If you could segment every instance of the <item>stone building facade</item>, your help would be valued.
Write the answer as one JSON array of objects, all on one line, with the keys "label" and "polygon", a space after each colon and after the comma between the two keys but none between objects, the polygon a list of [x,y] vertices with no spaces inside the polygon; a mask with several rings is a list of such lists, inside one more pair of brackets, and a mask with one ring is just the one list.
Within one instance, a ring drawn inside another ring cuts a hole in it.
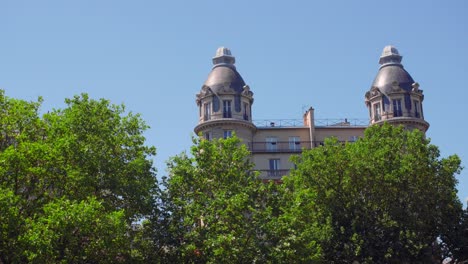
[{"label": "stone building facade", "polygon": [[342,142],[352,142],[363,136],[364,132],[368,125],[379,124],[386,122],[396,125],[403,125],[410,129],[416,128],[425,132],[430,125],[424,120],[422,104],[424,98],[423,93],[419,86],[401,64],[402,57],[394,46],[386,46],[383,51],[380,61],[381,66],[370,89],[365,95],[365,103],[369,110],[369,120],[315,120],[313,107],[305,111],[301,120],[253,121],[253,93],[235,67],[235,58],[229,49],[222,47],[217,50],[213,62],[213,67],[196,98],[196,102],[199,109],[199,123],[194,129],[195,133],[207,139],[229,137],[234,133],[247,145],[252,154],[251,158],[262,179],[277,180],[288,173],[290,169],[294,166],[289,160],[292,155],[300,154],[302,150],[320,146],[327,137],[335,137]]}]

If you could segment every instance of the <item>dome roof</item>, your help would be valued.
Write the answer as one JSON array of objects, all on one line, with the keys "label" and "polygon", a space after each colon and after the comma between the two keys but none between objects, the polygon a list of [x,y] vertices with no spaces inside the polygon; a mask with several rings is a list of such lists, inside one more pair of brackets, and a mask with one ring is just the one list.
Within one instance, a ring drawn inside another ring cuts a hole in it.
[{"label": "dome roof", "polygon": [[394,82],[397,82],[399,86],[403,89],[407,91],[411,91],[413,82],[414,84],[415,82],[408,72],[401,66],[393,65],[387,65],[389,66],[381,67],[379,71],[373,82],[372,87],[377,87],[382,93],[386,94],[391,91]]},{"label": "dome roof", "polygon": [[407,91],[411,91],[413,83],[415,82],[409,73],[406,71],[401,63],[402,57],[398,52],[396,48],[392,46],[386,46],[384,49],[379,62],[381,66],[375,78],[371,87],[377,87],[384,95],[390,92],[394,84],[398,84],[401,88]]},{"label": "dome roof", "polygon": [[231,90],[237,93],[241,93],[243,91],[243,87],[246,85],[244,81],[240,75],[235,69],[228,66],[219,66],[213,68],[204,84],[206,86],[210,87],[213,92],[218,93],[218,92]]},{"label": "dome roof", "polygon": [[208,86],[213,92],[217,93],[230,91],[232,92],[241,93],[243,89],[246,84],[241,76],[237,71],[234,65],[235,61],[235,57],[231,55],[231,51],[227,48],[221,47],[217,49],[216,55],[213,59],[213,63],[214,65],[211,72],[209,74],[207,79],[204,84],[204,86]]}]

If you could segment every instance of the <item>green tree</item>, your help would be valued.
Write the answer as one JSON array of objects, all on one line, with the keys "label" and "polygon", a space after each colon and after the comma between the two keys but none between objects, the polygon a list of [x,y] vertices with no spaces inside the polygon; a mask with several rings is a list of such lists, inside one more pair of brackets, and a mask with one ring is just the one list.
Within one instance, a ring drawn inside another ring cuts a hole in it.
[{"label": "green tree", "polygon": [[0,152],[0,186],[11,189],[16,194],[20,195],[32,205],[32,211],[57,197],[81,200],[91,195],[101,199],[109,210],[125,209],[126,217],[130,222],[150,213],[154,196],[157,192],[155,173],[150,157],[156,153],[154,147],[145,146],[143,132],[148,128],[140,117],[131,113],[124,115],[125,108],[121,105],[112,105],[106,100],[93,100],[85,94],[66,100],[68,107],[48,113],[41,119],[37,114],[39,103],[31,103],[2,97],[7,110],[0,121],[4,140],[2,145],[6,147]]},{"label": "green tree", "polygon": [[39,97],[37,102],[29,102],[22,100],[6,97],[4,90],[0,90],[0,151],[3,151],[11,145],[18,141],[24,140],[35,141],[42,137],[44,133],[40,133],[42,125],[38,112],[43,99]]},{"label": "green tree", "polygon": [[290,216],[290,222],[298,236],[311,236],[320,245],[324,258],[329,262],[392,263],[428,263],[437,258],[443,258],[437,250],[446,237],[451,236],[453,227],[460,221],[461,205],[457,197],[455,174],[461,170],[460,160],[456,155],[441,159],[437,147],[431,145],[420,130],[406,131],[401,127],[386,125],[369,127],[365,133],[365,137],[355,143],[343,144],[335,140],[327,140],[325,146],[304,152],[302,156],[295,159],[298,168],[284,179],[286,192],[285,199],[289,199],[291,206],[285,214]]},{"label": "green tree", "polygon": [[240,143],[238,138],[221,139],[211,141],[205,140],[195,140],[194,145],[191,149],[191,157],[184,154],[174,157],[169,163],[169,178],[164,182],[165,191],[159,212],[151,220],[147,226],[150,230],[153,243],[150,248],[155,254],[153,258],[163,262],[220,263],[241,263],[262,262],[269,256],[265,253],[268,247],[266,215],[273,210],[269,207],[268,198],[273,184],[263,184],[252,171],[253,165],[249,159],[250,154],[246,147]]},{"label": "green tree", "polygon": [[0,263],[6,263],[17,262],[20,256],[10,251],[17,248],[18,248],[18,239],[11,239],[18,237],[22,229],[24,219],[20,215],[19,207],[18,206],[19,198],[10,190],[5,189],[0,186]]},{"label": "green tree", "polygon": [[453,233],[445,236],[443,241],[444,243],[442,249],[446,251],[447,255],[452,259],[454,263],[468,263],[468,207],[461,213],[460,220],[458,225],[454,225],[452,229]]},{"label": "green tree", "polygon": [[24,253],[29,263],[110,263],[129,262],[130,257],[129,238],[126,234],[127,230],[123,211],[107,212],[101,203],[94,198],[79,202],[61,199],[49,203],[43,207],[44,214],[26,220],[26,231],[18,238],[24,249]]},{"label": "green tree", "polygon": [[[123,214],[127,230],[127,244],[133,243],[131,223],[151,214],[158,187],[151,158],[156,148],[145,146],[144,131],[148,128],[139,115],[125,112],[124,105],[114,105],[103,99],[98,100],[90,99],[86,94],[65,100],[67,106],[62,109],[57,109],[40,116],[39,111],[41,99],[36,102],[28,102],[7,97],[0,90],[0,186],[2,203],[9,209],[0,223],[2,239],[0,246],[3,263],[18,262],[27,244],[18,242],[21,234],[35,226],[33,221],[56,220],[60,218],[45,213],[50,207],[62,201],[68,201],[73,204],[95,200],[99,202],[99,208],[88,205],[105,215]],[[10,231],[10,219],[20,219],[14,231]],[[124,248],[116,241],[115,245],[109,242],[108,247]],[[93,210],[84,210],[92,215]],[[102,227],[112,228],[111,224]],[[65,236],[70,234],[60,233]],[[75,207],[67,207],[71,210]],[[28,253],[30,260],[32,255]],[[81,222],[71,222],[77,224]]]},{"label": "green tree", "polygon": [[105,99],[97,100],[89,99],[88,95],[84,94],[70,99],[66,99],[67,107],[61,110],[56,110],[44,116],[44,121],[47,125],[47,135],[45,141],[50,144],[55,152],[57,169],[63,175],[67,176],[62,182],[60,187],[65,189],[65,195],[71,199],[84,199],[90,195],[94,195],[103,201],[106,208],[113,209],[125,209],[126,218],[130,220],[136,220],[150,213],[154,196],[157,192],[157,183],[152,162],[149,158],[155,154],[155,147],[144,146],[145,140],[143,133],[148,127],[138,114],[129,113],[125,115],[125,109],[123,105],[114,105]]}]

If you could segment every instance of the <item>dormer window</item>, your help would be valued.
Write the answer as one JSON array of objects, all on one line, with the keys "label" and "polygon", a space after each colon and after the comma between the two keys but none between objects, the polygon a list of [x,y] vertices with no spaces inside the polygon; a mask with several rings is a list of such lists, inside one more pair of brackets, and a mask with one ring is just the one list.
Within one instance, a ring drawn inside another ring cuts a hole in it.
[{"label": "dormer window", "polygon": [[223,118],[232,118],[231,104],[231,100],[223,100]]}]

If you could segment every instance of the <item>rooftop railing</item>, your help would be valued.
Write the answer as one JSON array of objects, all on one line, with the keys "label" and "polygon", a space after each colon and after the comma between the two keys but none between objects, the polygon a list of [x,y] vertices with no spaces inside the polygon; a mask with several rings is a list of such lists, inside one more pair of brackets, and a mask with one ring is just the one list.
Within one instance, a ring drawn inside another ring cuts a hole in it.
[{"label": "rooftop railing", "polygon": [[304,126],[304,124],[303,120],[297,119],[270,119],[267,119],[263,120],[253,120],[254,125],[258,127],[300,127]]},{"label": "rooftop railing", "polygon": [[[340,119],[336,118],[337,119],[315,119],[315,126],[318,127],[322,126],[323,127],[337,127],[350,126],[352,127],[357,126],[368,126],[370,120],[366,119],[350,118],[352,119],[345,118]],[[265,119],[263,120],[253,120],[254,125],[258,127],[305,127],[303,119]]]},{"label": "rooftop railing", "polygon": [[359,126],[368,126],[369,124],[369,120],[367,119],[361,119],[355,118],[347,119],[349,118],[345,118],[343,119],[315,119],[315,126],[326,126],[330,127],[341,126],[352,126],[350,127]]}]

